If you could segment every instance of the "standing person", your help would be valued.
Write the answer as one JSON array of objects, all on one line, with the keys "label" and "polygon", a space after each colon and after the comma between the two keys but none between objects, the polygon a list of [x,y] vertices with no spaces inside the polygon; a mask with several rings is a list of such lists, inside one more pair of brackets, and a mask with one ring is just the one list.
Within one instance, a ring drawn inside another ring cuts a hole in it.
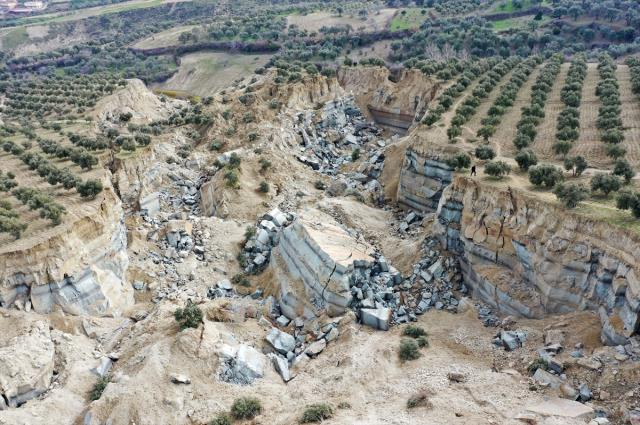
[{"label": "standing person", "polygon": [[476,176],[476,167],[474,164],[471,168],[471,172],[470,175],[472,176]]}]

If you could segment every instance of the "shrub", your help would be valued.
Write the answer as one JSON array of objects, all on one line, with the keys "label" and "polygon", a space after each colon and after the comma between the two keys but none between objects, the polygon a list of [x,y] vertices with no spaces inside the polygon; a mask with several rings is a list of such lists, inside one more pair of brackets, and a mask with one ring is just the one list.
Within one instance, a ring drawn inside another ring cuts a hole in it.
[{"label": "shrub", "polygon": [[428,347],[429,345],[428,338],[427,340],[426,336],[420,336],[416,338],[416,341],[418,345],[420,348],[424,347]]},{"label": "shrub", "polygon": [[532,166],[536,165],[538,162],[537,157],[533,151],[528,149],[523,149],[516,154],[514,158],[519,167],[522,171],[526,171]]},{"label": "shrub", "polygon": [[217,139],[213,141],[212,141],[209,146],[209,149],[213,151],[218,151],[222,148],[223,144],[218,140]]},{"label": "shrub", "polygon": [[574,208],[582,201],[588,198],[589,194],[588,189],[584,185],[580,184],[567,184],[559,183],[554,189],[554,193],[563,204],[568,208]]},{"label": "shrub", "polygon": [[417,338],[423,336],[427,336],[427,332],[421,327],[413,325],[409,325],[403,329],[403,331],[402,335],[407,336],[413,338]]},{"label": "shrub", "polygon": [[568,141],[561,141],[563,140],[556,142],[553,146],[554,153],[558,155],[566,156],[571,149],[572,145],[572,143]]},{"label": "shrub", "polygon": [[360,157],[360,148],[355,148],[352,152],[351,157],[352,161],[357,161]]},{"label": "shrub", "polygon": [[107,374],[107,376],[99,377],[97,381],[92,388],[89,395],[92,401],[98,400],[100,399],[110,380],[110,378]]},{"label": "shrub", "polygon": [[226,180],[226,184],[228,187],[237,188],[239,184],[239,179],[238,175],[235,170],[228,170],[224,175],[224,179]]},{"label": "shrub", "polygon": [[429,393],[426,391],[421,391],[416,394],[412,395],[407,401],[407,409],[411,409],[419,407],[430,407],[431,405],[429,398]]},{"label": "shrub", "polygon": [[630,210],[635,218],[640,218],[640,194],[628,191],[622,191],[619,195],[616,201],[616,208],[626,210]]},{"label": "shrub", "polygon": [[610,192],[619,191],[622,185],[620,180],[617,176],[603,173],[599,173],[592,177],[591,182],[591,187],[592,191],[600,191],[608,196]]},{"label": "shrub", "polygon": [[447,158],[445,161],[449,166],[455,169],[460,169],[469,168],[471,165],[471,158],[466,154],[461,152],[452,157]]},{"label": "shrub", "polygon": [[265,158],[261,158],[259,161],[260,165],[260,172],[263,173],[267,171],[272,165],[270,161]]},{"label": "shrub", "polygon": [[243,397],[235,400],[231,408],[231,414],[234,418],[238,420],[247,419],[252,419],[256,416],[262,412],[262,407],[261,403],[258,399],[251,397]]},{"label": "shrub", "polygon": [[305,423],[322,422],[323,420],[330,419],[333,415],[333,410],[331,406],[325,403],[320,403],[316,404],[307,405],[300,421],[301,423]]},{"label": "shrub", "polygon": [[414,360],[420,357],[421,355],[419,351],[419,347],[417,343],[412,339],[403,339],[400,344],[399,356],[402,361],[407,361]]},{"label": "shrub", "polygon": [[483,145],[478,147],[477,147],[475,151],[475,155],[478,159],[485,160],[491,160],[495,157],[495,153],[492,148],[487,145]]},{"label": "shrub", "polygon": [[175,319],[180,325],[180,330],[183,330],[187,328],[198,328],[203,318],[203,314],[201,310],[198,306],[194,304],[190,301],[188,301],[184,308],[179,308],[175,311],[174,315]]},{"label": "shrub", "polygon": [[529,181],[536,186],[543,186],[547,188],[550,188],[554,186],[564,178],[560,169],[554,166],[545,164],[541,164],[536,166],[529,169]]},{"label": "shrub", "polygon": [[612,157],[610,158],[616,159],[620,158],[626,155],[626,149],[616,144],[611,144],[606,147],[607,156]]},{"label": "shrub", "polygon": [[319,190],[325,190],[326,188],[326,187],[325,183],[320,180],[318,180],[314,182],[314,187]]},{"label": "shrub", "polygon": [[580,176],[588,166],[586,160],[581,156],[577,156],[573,157],[569,157],[565,158],[564,163],[564,168],[568,171],[572,171],[573,176]]},{"label": "shrub", "polygon": [[232,425],[232,420],[229,414],[227,413],[219,413],[215,418],[210,421],[208,425]]},{"label": "shrub", "polygon": [[264,181],[262,181],[259,186],[259,191],[262,193],[268,193],[270,189],[268,182]]},{"label": "shrub", "polygon": [[76,185],[76,189],[81,196],[81,197],[86,198],[94,199],[103,189],[103,185],[102,185],[101,181],[94,179],[89,179],[84,182],[78,182]]},{"label": "shrub", "polygon": [[614,166],[613,173],[614,175],[622,177],[625,181],[628,184],[634,176],[635,174],[634,170],[626,160],[618,159]]},{"label": "shrub", "polygon": [[232,283],[237,285],[246,286],[244,287],[250,286],[250,282],[249,280],[244,273],[239,273],[235,275],[234,275],[231,280]]},{"label": "shrub", "polygon": [[485,166],[484,172],[492,177],[501,178],[504,176],[510,174],[511,168],[506,162],[502,161],[490,161]]},{"label": "shrub", "polygon": [[238,154],[234,152],[230,156],[228,162],[228,167],[232,169],[236,169],[240,167],[241,163],[241,159]]},{"label": "shrub", "polygon": [[528,365],[527,369],[530,374],[533,375],[537,369],[548,370],[548,362],[545,360],[541,358],[537,358]]}]

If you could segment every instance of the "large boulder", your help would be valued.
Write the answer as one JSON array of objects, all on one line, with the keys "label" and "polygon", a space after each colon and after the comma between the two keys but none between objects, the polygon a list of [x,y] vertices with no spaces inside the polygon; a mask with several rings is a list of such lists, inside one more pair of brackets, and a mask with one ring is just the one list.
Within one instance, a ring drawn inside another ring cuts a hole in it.
[{"label": "large boulder", "polygon": [[42,320],[33,324],[26,334],[19,335],[1,344],[0,353],[0,398],[7,400],[10,407],[15,407],[47,391],[51,383],[54,367],[55,348],[51,338],[48,324]]}]

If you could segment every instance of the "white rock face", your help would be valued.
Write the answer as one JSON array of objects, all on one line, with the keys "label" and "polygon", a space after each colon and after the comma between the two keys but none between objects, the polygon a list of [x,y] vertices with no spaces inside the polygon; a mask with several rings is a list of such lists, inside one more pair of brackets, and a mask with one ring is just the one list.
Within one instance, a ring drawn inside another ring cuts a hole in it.
[{"label": "white rock face", "polygon": [[10,407],[14,407],[43,393],[49,388],[53,374],[55,349],[49,330],[49,325],[42,320],[34,324],[27,334],[17,336],[8,341],[0,350],[0,393],[8,402]]},{"label": "white rock face", "polygon": [[126,250],[127,240],[120,201],[111,189],[104,190],[104,200],[95,210],[89,209],[74,221],[62,224],[44,237],[34,237],[26,239],[15,246],[9,246],[0,252],[0,306],[8,307],[17,302],[23,305],[30,303],[37,313],[48,313],[59,307],[68,314],[101,316],[109,314],[119,315],[125,308],[133,304],[133,292],[130,285],[124,281],[129,262]]},{"label": "white rock face", "polygon": [[328,222],[316,223],[301,217],[281,232],[279,243],[273,251],[271,265],[275,268],[277,273],[282,273],[278,298],[283,312],[290,320],[300,316],[313,317],[316,307],[324,307],[330,315],[338,315],[346,311],[352,298],[349,281],[354,271],[356,262],[367,264],[374,260],[371,256],[372,248],[365,243],[358,241],[341,228]]}]

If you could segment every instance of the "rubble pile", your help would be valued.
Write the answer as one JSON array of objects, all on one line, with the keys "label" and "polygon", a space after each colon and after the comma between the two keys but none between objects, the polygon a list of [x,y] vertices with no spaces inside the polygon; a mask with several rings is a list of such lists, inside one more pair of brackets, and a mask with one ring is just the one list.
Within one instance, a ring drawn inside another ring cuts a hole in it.
[{"label": "rubble pile", "polygon": [[353,97],[349,96],[325,103],[320,119],[315,120],[315,114],[311,112],[297,114],[299,124],[296,128],[302,138],[302,153],[297,156],[298,160],[325,174],[336,175],[339,167],[351,161],[351,154],[353,150],[374,141],[380,137],[381,130],[372,123],[368,122],[356,105]]},{"label": "rubble pile", "polygon": [[268,264],[272,248],[278,244],[279,236],[279,232],[291,223],[295,218],[295,213],[284,213],[279,208],[274,208],[259,220],[254,230],[249,233],[250,237],[246,241],[241,254],[242,261],[245,273],[254,274],[263,270]]},{"label": "rubble pile", "polygon": [[265,338],[274,352],[268,354],[275,369],[286,383],[296,376],[296,371],[312,358],[316,357],[326,348],[328,344],[336,340],[340,335],[339,326],[344,317],[333,318],[321,323],[315,320],[306,320],[302,317],[297,317],[292,320],[283,315],[277,302],[272,296],[265,301],[269,306],[268,316],[276,326],[271,327]]},{"label": "rubble pile", "polygon": [[[296,158],[301,162],[324,174],[337,177],[328,190],[330,196],[339,196],[349,192],[356,194],[363,190],[371,194],[375,202],[382,202],[382,187],[378,180],[382,172],[385,157],[384,148],[388,143],[380,138],[382,132],[374,123],[368,122],[356,105],[353,96],[347,96],[326,103],[319,118],[312,112],[298,114],[298,124],[296,128],[302,139],[302,151]],[[344,173],[340,173],[340,168],[353,162],[366,154],[366,160],[359,165],[357,170]]]}]

